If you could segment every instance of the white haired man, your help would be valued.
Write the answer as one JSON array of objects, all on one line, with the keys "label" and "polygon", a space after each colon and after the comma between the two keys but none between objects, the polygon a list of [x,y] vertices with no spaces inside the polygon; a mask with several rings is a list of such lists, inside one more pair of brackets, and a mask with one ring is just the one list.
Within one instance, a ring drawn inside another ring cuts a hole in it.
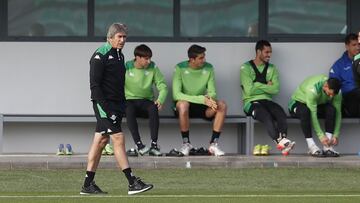
[{"label": "white haired man", "polygon": [[90,79],[91,99],[93,103],[93,107],[97,121],[95,134],[88,156],[88,161],[86,174],[84,184],[80,194],[107,194],[103,191],[95,184],[94,178],[101,156],[102,150],[108,142],[111,136],[114,147],[114,153],[116,161],[124,173],[129,183],[129,195],[135,194],[152,189],[153,185],[144,183],[140,178],[134,176],[129,165],[125,149],[125,139],[121,127],[122,118],[125,111],[125,95],[124,91],[125,77],[125,70],[124,57],[121,51],[125,44],[127,35],[127,28],[124,24],[118,23],[114,23],[109,27],[107,35],[107,42],[95,51],[90,60]]}]

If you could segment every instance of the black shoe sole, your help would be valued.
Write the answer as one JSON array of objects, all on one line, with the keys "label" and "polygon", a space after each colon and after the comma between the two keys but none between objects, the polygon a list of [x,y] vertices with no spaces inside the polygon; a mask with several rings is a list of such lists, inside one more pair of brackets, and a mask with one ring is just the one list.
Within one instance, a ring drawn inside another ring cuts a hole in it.
[{"label": "black shoe sole", "polygon": [[134,195],[140,193],[145,192],[152,189],[153,187],[153,185],[148,185],[150,186],[141,190],[135,191],[128,191],[128,195]]},{"label": "black shoe sole", "polygon": [[326,158],[326,156],[320,155],[311,155],[312,157],[317,158]]},{"label": "black shoe sole", "polygon": [[149,153],[149,156],[153,156],[160,157],[164,155],[162,154],[158,155],[152,154]]},{"label": "black shoe sole", "polygon": [[336,158],[340,156],[341,155],[324,155],[327,157],[331,157]]},{"label": "black shoe sole", "polygon": [[80,192],[80,195],[107,195],[108,193],[107,192],[99,193],[92,193]]}]

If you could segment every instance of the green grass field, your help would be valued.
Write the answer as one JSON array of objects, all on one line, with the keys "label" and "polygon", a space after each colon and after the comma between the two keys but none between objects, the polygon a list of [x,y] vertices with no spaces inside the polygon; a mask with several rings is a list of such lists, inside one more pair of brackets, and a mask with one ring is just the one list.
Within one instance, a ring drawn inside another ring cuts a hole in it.
[{"label": "green grass field", "polygon": [[316,168],[312,169],[284,168],[268,168],[264,169],[151,169],[135,170],[135,174],[142,177],[145,182],[151,182],[155,186],[153,190],[136,196],[127,196],[127,183],[122,172],[114,170],[98,170],[96,177],[96,182],[103,190],[110,193],[105,196],[80,196],[79,192],[83,182],[84,170],[26,170],[0,171],[0,202],[62,202],[102,202],[106,203],[117,202],[138,202],[155,203],[169,202],[173,203],[182,202],[207,202],[235,202],[248,203],[253,202],[276,203],[288,202],[297,203],[309,202],[320,203],[335,203],[360,202],[360,169],[326,169]]}]

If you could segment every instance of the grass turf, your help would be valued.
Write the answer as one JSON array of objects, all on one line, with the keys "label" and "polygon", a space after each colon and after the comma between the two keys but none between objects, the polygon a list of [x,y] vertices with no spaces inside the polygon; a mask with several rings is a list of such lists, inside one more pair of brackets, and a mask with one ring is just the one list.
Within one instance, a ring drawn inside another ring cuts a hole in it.
[{"label": "grass turf", "polygon": [[255,202],[277,203],[286,202],[324,202],[334,203],[341,202],[360,202],[360,185],[358,181],[360,177],[360,169],[342,169],[306,168],[302,169],[296,168],[233,169],[206,169],[161,169],[135,170],[135,174],[143,178],[145,182],[150,182],[154,184],[154,189],[139,196],[127,196],[127,182],[122,173],[116,170],[98,170],[96,177],[96,182],[103,190],[109,192],[109,195],[103,197],[95,196],[86,197],[78,195],[83,182],[84,170],[24,170],[0,171],[0,202],[87,202],[145,202],[150,203],[175,202],[242,202],[246,203]]}]

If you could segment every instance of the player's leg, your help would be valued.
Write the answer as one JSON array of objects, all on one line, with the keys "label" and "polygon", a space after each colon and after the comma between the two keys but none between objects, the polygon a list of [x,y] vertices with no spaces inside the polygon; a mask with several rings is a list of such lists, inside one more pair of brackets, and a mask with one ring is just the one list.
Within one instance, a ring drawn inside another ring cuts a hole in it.
[{"label": "player's leg", "polygon": [[142,109],[145,114],[146,112],[146,117],[150,118],[149,119],[149,125],[151,140],[151,144],[150,148],[149,155],[154,156],[161,156],[162,154],[158,146],[158,141],[159,121],[159,114],[157,106],[153,101],[148,100],[144,100],[140,103],[142,103]]},{"label": "player's leg", "polygon": [[186,101],[177,101],[176,106],[176,113],[179,119],[180,130],[181,132],[183,143],[183,144],[179,151],[185,155],[185,156],[189,155],[190,150],[192,147],[191,143],[190,145],[189,132],[189,111],[190,103]]},{"label": "player's leg", "polygon": [[[325,134],[329,140],[331,140],[333,136],[334,128],[335,130],[336,111],[335,107],[331,104],[329,103],[321,105],[318,106],[319,112],[319,114],[324,114],[323,116],[325,119]],[[324,155],[330,157],[337,157],[340,155],[339,152],[335,151],[334,146],[330,145],[326,146],[324,144],[323,149]]]},{"label": "player's leg", "polygon": [[217,101],[217,103],[218,109],[215,111],[210,108],[206,108],[205,116],[208,118],[214,118],[213,121],[213,129],[212,136],[210,140],[209,152],[213,155],[217,156],[221,156],[225,155],[224,151],[221,150],[218,144],[218,142],[224,123],[227,111],[227,106],[225,102],[223,101]]},{"label": "player's leg", "polygon": [[312,135],[311,120],[311,115],[310,110],[306,105],[306,104],[299,102],[295,102],[295,103],[289,111],[292,117],[300,119],[301,128],[307,143],[308,147],[308,151],[311,156],[318,157],[323,157],[323,153],[320,149],[316,144],[314,140]]},{"label": "player's leg", "polygon": [[139,133],[137,119],[136,120],[137,113],[137,109],[138,109],[140,105],[137,105],[137,100],[127,100],[126,103],[126,113],[127,125],[135,143],[137,147],[137,149],[140,155],[144,155],[149,152],[150,148],[145,146],[141,140],[140,134]]},{"label": "player's leg", "polygon": [[103,135],[99,133],[95,133],[93,141],[88,154],[88,160],[86,174],[83,186],[81,191],[80,194],[105,194],[107,193],[103,191],[96,185],[94,180],[96,171],[97,168],[101,157],[101,152],[105,146],[108,142],[109,138],[109,136]]},{"label": "player's leg", "polygon": [[119,133],[112,134],[111,137],[114,147],[114,152],[115,158],[119,166],[125,175],[129,183],[129,187],[128,194],[131,195],[139,193],[144,192],[153,188],[153,185],[144,183],[141,179],[133,175],[131,168],[130,169],[128,159],[127,157],[125,147],[125,137],[123,133],[121,132],[117,132]]},{"label": "player's leg", "polygon": [[269,100],[265,100],[263,104],[265,107],[270,113],[273,119],[275,120],[277,129],[279,133],[277,140],[277,149],[281,150],[281,151],[283,155],[288,155],[291,149],[295,146],[295,142],[292,141],[288,138],[287,133],[287,127],[288,129],[286,118],[286,114],[283,109],[280,105],[272,101]]},{"label": "player's leg", "polygon": [[87,170],[83,186],[80,194],[104,194],[107,192],[104,192],[96,185],[94,180],[96,171],[101,157],[101,152],[109,140],[109,136],[106,133],[109,124],[109,120],[103,112],[103,108],[95,101],[93,101],[93,107],[96,119],[97,120],[95,133],[92,144],[89,151],[88,156]]}]

